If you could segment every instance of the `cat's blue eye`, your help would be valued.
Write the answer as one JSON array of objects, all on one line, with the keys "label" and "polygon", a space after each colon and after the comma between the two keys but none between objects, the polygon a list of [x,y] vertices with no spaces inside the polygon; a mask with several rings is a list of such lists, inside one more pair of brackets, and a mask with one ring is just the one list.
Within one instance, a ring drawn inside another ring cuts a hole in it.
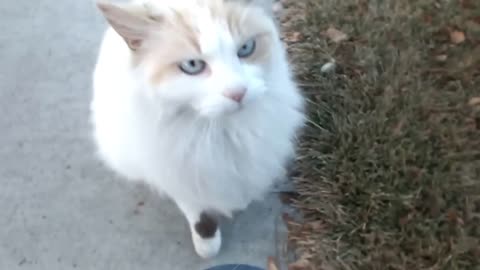
[{"label": "cat's blue eye", "polygon": [[246,58],[252,55],[254,52],[256,48],[256,41],[253,39],[250,40],[243,44],[237,52],[238,57],[241,58]]},{"label": "cat's blue eye", "polygon": [[201,73],[205,70],[207,65],[205,61],[197,59],[190,59],[192,60],[187,60],[180,63],[179,66],[180,70],[186,74],[191,75],[197,75]]}]

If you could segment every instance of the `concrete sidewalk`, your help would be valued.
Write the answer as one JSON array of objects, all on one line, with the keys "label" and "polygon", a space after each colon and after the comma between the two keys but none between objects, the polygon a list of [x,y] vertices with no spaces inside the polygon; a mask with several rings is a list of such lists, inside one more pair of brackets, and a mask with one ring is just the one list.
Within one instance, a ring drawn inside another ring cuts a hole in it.
[{"label": "concrete sidewalk", "polygon": [[91,92],[91,76],[98,47],[105,23],[90,0],[2,0],[0,5],[0,204],[2,211],[0,218],[0,270],[22,269],[49,270],[61,269],[130,270],[139,269],[198,270],[221,263],[245,263],[265,267],[267,256],[276,255],[284,228],[280,221],[281,205],[273,193],[265,202],[255,204],[247,211],[237,216],[233,223],[223,224],[225,242],[220,255],[213,261],[202,261],[194,253],[186,221],[172,203],[159,198],[143,186],[135,186],[119,180],[94,158],[92,144],[89,138],[88,109]]}]

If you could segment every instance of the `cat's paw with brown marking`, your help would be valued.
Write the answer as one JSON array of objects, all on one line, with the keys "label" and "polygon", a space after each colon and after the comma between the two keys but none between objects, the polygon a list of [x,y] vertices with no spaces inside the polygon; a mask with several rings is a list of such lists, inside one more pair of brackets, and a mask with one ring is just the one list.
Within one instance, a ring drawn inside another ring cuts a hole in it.
[{"label": "cat's paw with brown marking", "polygon": [[205,238],[201,237],[202,236],[195,232],[192,233],[192,237],[195,250],[197,254],[201,257],[205,259],[209,259],[214,257],[219,253],[221,246],[221,233],[219,229],[217,229],[213,236],[209,238]]},{"label": "cat's paw with brown marking", "polygon": [[217,220],[214,216],[209,214],[205,212],[202,212],[198,221],[194,225],[192,229],[192,238],[194,246],[196,251],[199,256],[205,259],[211,258],[217,255],[220,249],[221,245],[221,232],[219,228]]}]

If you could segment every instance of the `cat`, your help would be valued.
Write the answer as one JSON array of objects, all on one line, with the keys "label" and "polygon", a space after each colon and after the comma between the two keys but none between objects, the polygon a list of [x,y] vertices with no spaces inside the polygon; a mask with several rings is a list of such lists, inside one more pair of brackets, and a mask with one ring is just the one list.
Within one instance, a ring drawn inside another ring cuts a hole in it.
[{"label": "cat", "polygon": [[211,258],[217,255],[221,246],[221,233],[217,222],[220,216],[232,217],[234,211],[244,210],[252,201],[261,200],[275,182],[285,176],[287,162],[295,156],[298,135],[305,123],[305,101],[292,75],[284,46],[280,39],[279,28],[273,14],[271,0],[138,0],[120,4],[96,0],[96,5],[109,24],[102,41],[93,75],[93,95],[91,103],[91,118],[93,138],[100,158],[106,166],[127,180],[136,181],[140,179],[175,202],[188,221],[195,250],[201,258]]}]

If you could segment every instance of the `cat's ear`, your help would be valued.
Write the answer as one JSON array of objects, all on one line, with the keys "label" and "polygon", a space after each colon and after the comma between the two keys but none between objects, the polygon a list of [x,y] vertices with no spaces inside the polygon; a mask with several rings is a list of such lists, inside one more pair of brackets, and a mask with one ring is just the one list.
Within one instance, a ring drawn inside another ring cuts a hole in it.
[{"label": "cat's ear", "polygon": [[132,51],[139,49],[144,41],[148,36],[152,22],[149,18],[145,9],[142,12],[141,7],[130,5],[124,5],[108,3],[103,1],[97,1],[97,6],[112,27],[125,41]]}]

